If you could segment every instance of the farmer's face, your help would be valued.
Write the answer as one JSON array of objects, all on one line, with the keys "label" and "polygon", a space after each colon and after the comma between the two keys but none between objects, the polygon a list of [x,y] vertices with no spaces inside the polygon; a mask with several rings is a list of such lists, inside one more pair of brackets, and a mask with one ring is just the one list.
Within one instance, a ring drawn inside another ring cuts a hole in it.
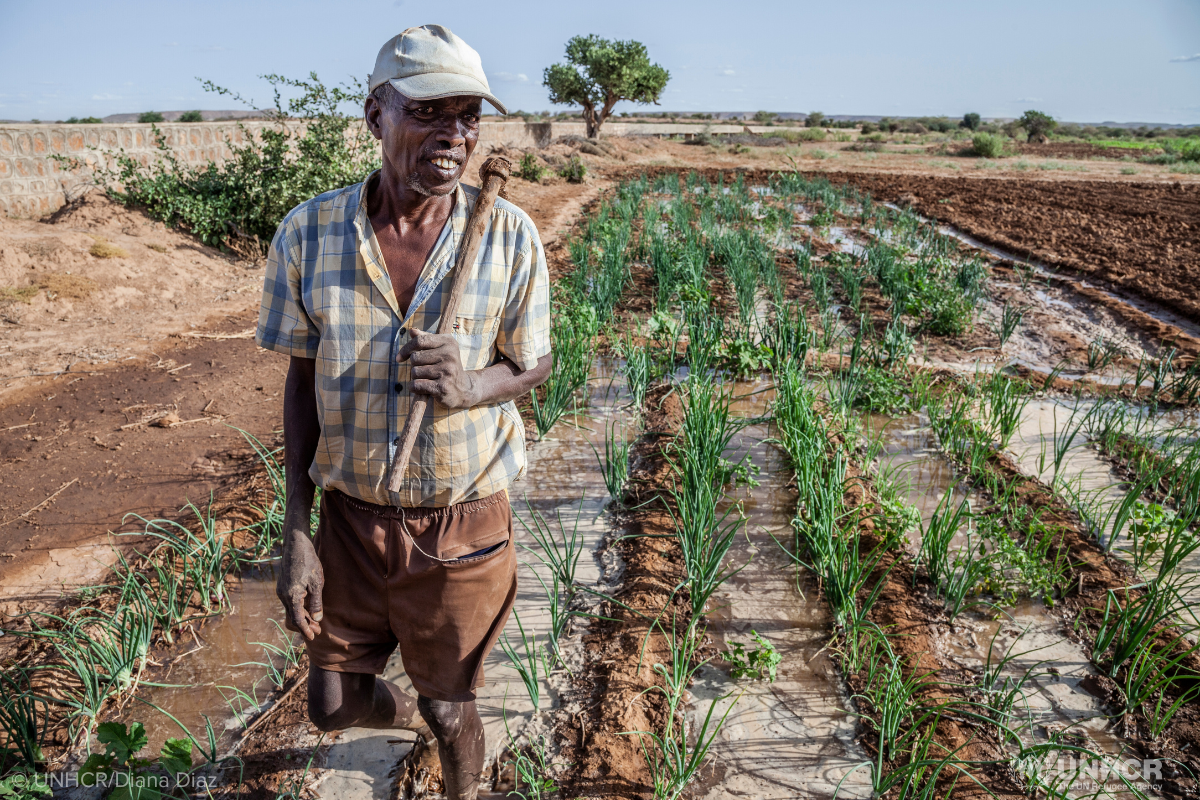
[{"label": "farmer's face", "polygon": [[368,124],[375,136],[381,140],[383,159],[393,175],[420,194],[432,196],[444,196],[453,191],[464,172],[468,161],[478,141],[481,101],[479,97],[454,97],[430,100],[415,100],[402,96],[398,97],[399,102],[382,106],[374,96],[368,96],[365,110]]}]

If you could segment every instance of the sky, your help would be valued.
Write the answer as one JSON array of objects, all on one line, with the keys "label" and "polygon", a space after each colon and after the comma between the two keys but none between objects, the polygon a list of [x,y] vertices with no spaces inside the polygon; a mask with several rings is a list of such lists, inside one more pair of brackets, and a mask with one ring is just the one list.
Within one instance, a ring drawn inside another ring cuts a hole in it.
[{"label": "sky", "polygon": [[[1200,0],[1014,0],[1003,2],[840,0],[759,0],[746,6],[739,2],[624,0],[546,2],[461,0],[450,7],[421,0],[254,1],[186,3],[59,0],[50,6],[18,0],[0,0],[0,119],[49,120],[151,110],[230,109],[238,104],[204,92],[197,78],[209,79],[265,106],[272,100],[262,73],[301,77],[314,70],[327,84],[368,76],[380,45],[409,25],[445,24],[479,51],[494,92],[513,110],[540,111],[551,108],[541,79],[544,68],[563,59],[566,40],[581,33],[641,41],[671,76],[660,105],[669,111],[768,111],[904,116],[981,114],[986,117],[1014,117],[1033,107],[1062,120],[1200,124]],[[623,102],[617,112],[649,109]]]}]

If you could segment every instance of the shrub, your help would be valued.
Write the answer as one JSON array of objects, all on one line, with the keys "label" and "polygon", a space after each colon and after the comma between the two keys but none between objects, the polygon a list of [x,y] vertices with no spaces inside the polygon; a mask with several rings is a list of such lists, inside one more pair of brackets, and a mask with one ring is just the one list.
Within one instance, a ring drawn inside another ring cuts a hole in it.
[{"label": "shrub", "polygon": [[976,155],[987,158],[998,158],[1003,155],[1004,145],[1004,140],[1000,137],[996,135],[987,133],[976,133],[972,138],[972,150]]},{"label": "shrub", "polygon": [[[145,167],[129,154],[115,154],[115,167],[97,169],[95,181],[122,204],[142,206],[150,216],[193,233],[207,245],[228,247],[244,255],[263,255],[284,215],[298,204],[327,191],[362,181],[380,164],[375,138],[358,124],[360,117],[338,113],[340,105],[349,104],[362,108],[364,96],[360,86],[327,87],[312,73],[307,81],[272,75],[262,76],[276,88],[276,108],[264,112],[270,119],[303,118],[305,125],[263,129],[257,136],[246,132],[246,145],[226,142],[231,154],[226,161],[193,166],[176,159],[155,127],[161,157]],[[285,113],[280,88],[299,90],[299,96],[288,100]],[[204,89],[242,99],[230,91],[205,81]],[[79,164],[75,160],[59,158],[70,166]]]},{"label": "shrub", "polygon": [[161,113],[153,111],[149,111],[139,114],[137,121],[140,123],[156,123],[163,122],[164,118]]},{"label": "shrub", "polygon": [[875,123],[869,122],[864,122],[861,126],[861,130],[862,134],[866,135],[873,134],[878,131],[878,127]]},{"label": "shrub", "polygon": [[778,116],[776,113],[763,110],[760,110],[754,114],[754,120],[761,124],[766,124],[775,120]]},{"label": "shrub", "polygon": [[1050,115],[1034,110],[1027,110],[1018,121],[1019,125],[1026,131],[1028,142],[1046,142],[1048,134],[1054,130],[1058,123]]},{"label": "shrub", "polygon": [[519,165],[518,174],[521,178],[533,182],[539,182],[544,174],[545,169],[533,153],[526,153],[522,158]]},{"label": "shrub", "polygon": [[79,118],[72,116],[65,121],[66,124],[98,124],[102,123],[102,119],[92,116],[81,118]]},{"label": "shrub", "polygon": [[824,122],[824,117],[823,112],[813,111],[806,116],[805,121],[806,127],[811,128],[821,127]]},{"label": "shrub", "polygon": [[981,115],[975,112],[965,113],[960,125],[962,127],[972,131],[976,131],[979,129],[981,122]]},{"label": "shrub", "polygon": [[573,155],[560,169],[558,174],[569,182],[576,183],[582,183],[586,175],[586,165],[578,155]]},{"label": "shrub", "polygon": [[198,110],[193,110],[184,112],[177,121],[187,123],[203,121],[202,113]]},{"label": "shrub", "polygon": [[122,248],[109,242],[102,238],[97,238],[89,250],[90,255],[99,258],[124,258],[129,256],[128,252]]}]

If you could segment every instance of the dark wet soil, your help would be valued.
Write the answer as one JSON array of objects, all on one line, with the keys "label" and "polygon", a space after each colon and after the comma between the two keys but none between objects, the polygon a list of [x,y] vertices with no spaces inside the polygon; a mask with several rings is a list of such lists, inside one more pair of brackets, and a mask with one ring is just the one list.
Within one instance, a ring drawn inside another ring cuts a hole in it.
[{"label": "dark wet soil", "polygon": [[[249,339],[175,339],[159,351],[166,368],[138,364],[75,377],[67,374],[46,385],[32,387],[0,408],[0,468],[5,492],[0,493],[0,583],[9,602],[56,596],[65,584],[76,585],[90,566],[66,548],[105,542],[105,532],[121,530],[124,515],[132,511],[147,517],[173,517],[188,499],[203,507],[213,495],[219,498],[257,466],[237,426],[268,442],[281,423],[281,393],[288,359],[261,350]],[[184,423],[172,429],[134,422],[172,412]],[[229,318],[213,332],[244,330],[254,324],[254,317]],[[133,537],[117,541],[133,545]]]},{"label": "dark wet soil", "polygon": [[[563,703],[583,706],[576,725],[558,729],[563,760],[572,766],[563,782],[567,797],[645,798],[653,792],[638,737],[621,734],[627,731],[662,731],[667,717],[660,693],[642,693],[648,687],[660,682],[651,665],[669,661],[668,643],[660,634],[650,634],[650,620],[658,618],[672,600],[671,594],[682,575],[681,555],[675,539],[669,537],[675,529],[670,516],[656,498],[668,485],[670,469],[663,456],[663,446],[676,434],[682,421],[682,409],[677,394],[668,394],[670,387],[660,386],[646,398],[646,431],[635,444],[625,506],[631,508],[620,529],[621,537],[609,545],[616,548],[623,562],[619,585],[611,594],[619,602],[604,602],[600,614],[611,619],[594,621],[584,634],[585,664],[577,673],[572,696],[564,696]],[[688,614],[681,594],[675,595],[679,631],[686,625]]]},{"label": "dark wet soil", "polygon": [[829,180],[852,182],[879,200],[908,203],[924,215],[948,223],[985,242],[1056,267],[1063,267],[1166,307],[1192,319],[1200,319],[1200,295],[1195,288],[1200,271],[1200,188],[1194,185],[1018,179],[967,178],[853,173],[828,173]]}]

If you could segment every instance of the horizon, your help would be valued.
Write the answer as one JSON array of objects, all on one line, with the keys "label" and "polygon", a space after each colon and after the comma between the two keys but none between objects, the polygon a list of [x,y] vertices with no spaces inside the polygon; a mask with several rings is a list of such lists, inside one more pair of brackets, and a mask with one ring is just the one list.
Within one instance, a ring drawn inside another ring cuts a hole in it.
[{"label": "horizon", "polygon": [[[658,107],[620,102],[613,113],[688,108],[684,113],[711,113],[734,106],[800,114],[819,109],[831,117],[960,117],[971,110],[988,118],[1012,118],[1033,107],[1065,122],[1099,120],[1155,125],[1200,125],[1200,2],[1152,0],[1135,14],[1116,2],[1040,4],[1019,0],[1000,12],[935,0],[903,8],[872,0],[848,8],[771,1],[753,15],[772,22],[750,36],[727,36],[743,29],[748,16],[723,4],[701,3],[684,16],[673,6],[622,1],[599,10],[518,0],[498,16],[490,5],[470,1],[444,22],[480,52],[493,91],[512,109],[555,112],[540,81],[543,68],[562,60],[566,40],[578,33],[639,40],[672,75]],[[203,91],[198,79],[208,79],[264,106],[271,100],[264,73],[301,77],[314,70],[328,86],[366,77],[380,43],[394,29],[437,21],[413,0],[352,0],[338,11],[348,19],[380,20],[370,25],[313,26],[328,8],[312,3],[237,5],[224,0],[196,11],[132,1],[98,7],[70,0],[52,17],[31,6],[4,5],[0,17],[0,119],[58,120],[154,110],[211,108],[215,96]]]}]

